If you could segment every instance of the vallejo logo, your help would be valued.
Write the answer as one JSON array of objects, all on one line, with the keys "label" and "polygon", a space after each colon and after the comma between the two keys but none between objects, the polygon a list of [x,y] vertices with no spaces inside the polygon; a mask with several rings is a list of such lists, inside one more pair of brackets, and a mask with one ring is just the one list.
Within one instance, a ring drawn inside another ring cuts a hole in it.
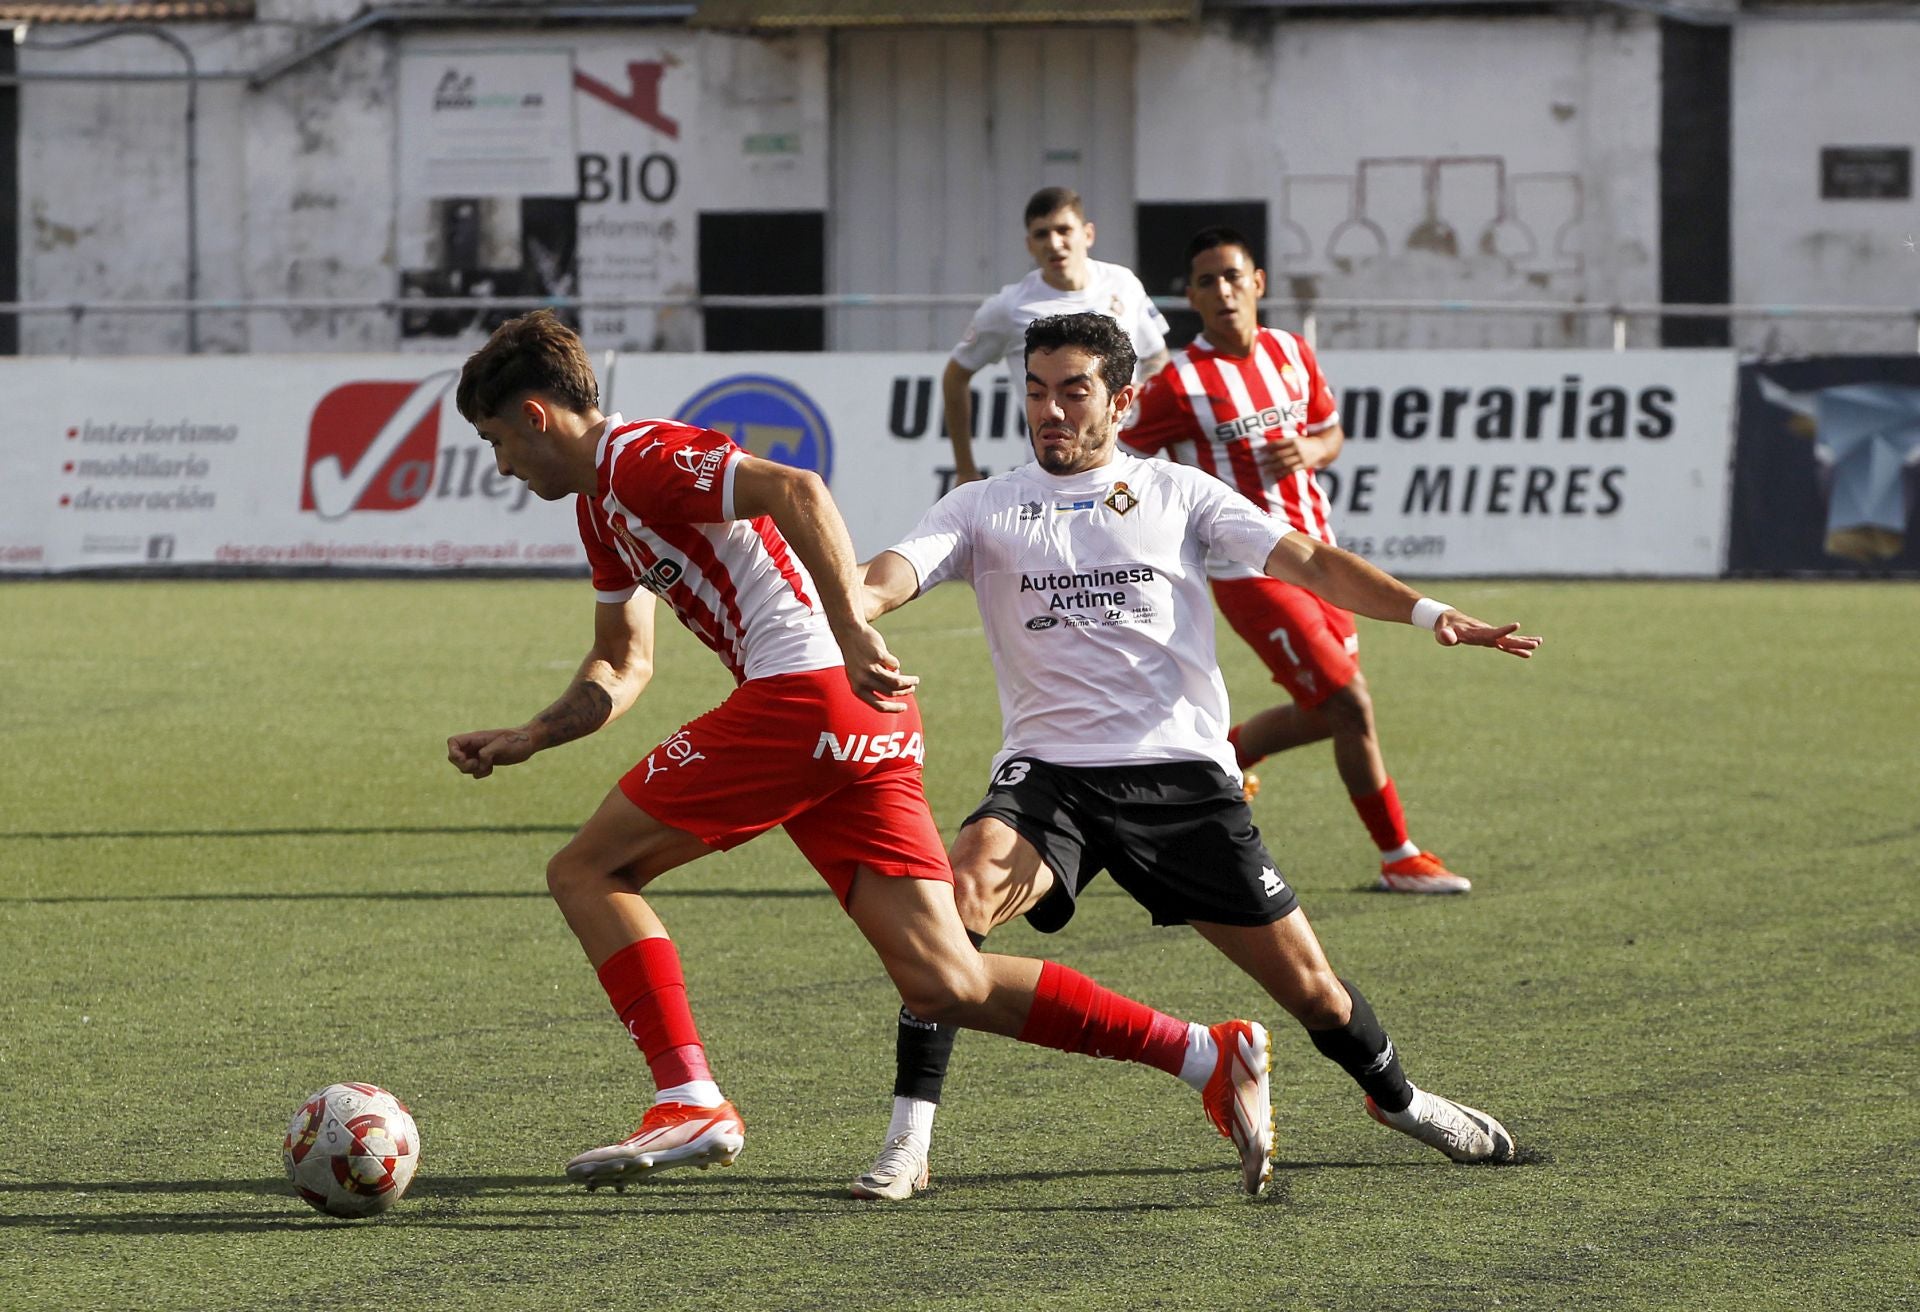
[{"label": "vallejo logo", "polygon": [[458,375],[450,370],[435,373],[417,382],[351,382],[329,391],[315,406],[309,430],[301,508],[327,520],[340,520],[353,511],[398,511],[422,502],[433,486],[440,424],[440,403]]},{"label": "vallejo logo", "polygon": [[679,407],[676,416],[680,421],[725,433],[750,453],[793,467],[811,470],[831,482],[833,449],[830,429],[819,407],[792,382],[764,375],[738,375],[715,381]]}]

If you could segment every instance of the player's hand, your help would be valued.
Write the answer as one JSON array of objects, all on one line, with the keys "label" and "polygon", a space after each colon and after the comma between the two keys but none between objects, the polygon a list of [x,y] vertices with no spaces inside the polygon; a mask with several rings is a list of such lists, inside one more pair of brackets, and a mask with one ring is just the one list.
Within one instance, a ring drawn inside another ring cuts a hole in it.
[{"label": "player's hand", "polygon": [[1489,647],[1527,660],[1543,642],[1542,637],[1519,635],[1517,623],[1495,627],[1451,608],[1441,616],[1434,629],[1435,640],[1443,647],[1466,645]]},{"label": "player's hand", "polygon": [[883,712],[895,713],[907,710],[910,703],[901,700],[918,685],[918,677],[901,673],[897,659],[891,654],[879,632],[863,623],[859,628],[836,636],[845,659],[847,677],[854,692],[861,700]]},{"label": "player's hand", "polygon": [[512,728],[477,731],[456,735],[448,739],[448,759],[457,769],[475,778],[484,778],[491,774],[495,767],[520,763],[532,756],[536,750],[526,728]]},{"label": "player's hand", "polygon": [[1306,453],[1299,442],[1289,439],[1275,441],[1256,442],[1251,446],[1264,481],[1273,482],[1311,467]]}]

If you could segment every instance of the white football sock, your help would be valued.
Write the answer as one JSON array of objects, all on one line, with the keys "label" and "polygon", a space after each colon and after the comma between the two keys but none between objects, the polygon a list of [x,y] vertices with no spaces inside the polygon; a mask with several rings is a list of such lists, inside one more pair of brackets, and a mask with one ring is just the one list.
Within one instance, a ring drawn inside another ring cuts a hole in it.
[{"label": "white football sock", "polygon": [[1396,1129],[1409,1130],[1420,1122],[1426,1110],[1428,1094],[1410,1083],[1412,1099],[1406,1108],[1398,1112],[1389,1112],[1382,1108],[1381,1113]]},{"label": "white football sock", "polygon": [[1189,1021],[1187,1046],[1179,1077],[1197,1091],[1203,1091],[1218,1065],[1219,1053],[1210,1029]]},{"label": "white football sock", "polygon": [[938,1104],[930,1101],[899,1096],[895,1096],[890,1124],[886,1136],[889,1143],[903,1134],[911,1135],[917,1146],[924,1150],[929,1149],[932,1129]]},{"label": "white football sock", "polygon": [[1409,858],[1418,855],[1421,850],[1416,843],[1410,840],[1391,850],[1382,850],[1381,857],[1383,863],[1388,863]]},{"label": "white football sock", "polygon": [[714,1080],[696,1080],[657,1090],[654,1101],[655,1105],[672,1102],[705,1108],[719,1107],[725,1100]]}]

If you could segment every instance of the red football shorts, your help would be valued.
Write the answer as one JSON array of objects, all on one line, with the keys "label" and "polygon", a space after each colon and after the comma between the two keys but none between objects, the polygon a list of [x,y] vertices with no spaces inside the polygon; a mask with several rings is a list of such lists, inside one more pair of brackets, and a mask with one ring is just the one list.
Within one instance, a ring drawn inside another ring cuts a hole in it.
[{"label": "red football shorts", "polygon": [[1298,705],[1311,710],[1352,680],[1358,671],[1358,641],[1353,616],[1303,588],[1266,577],[1212,580],[1213,592],[1220,611],[1237,634],[1251,646]]},{"label": "red football shorts", "polygon": [[951,869],[922,790],[924,742],[917,703],[897,715],[874,710],[854,695],[842,667],[748,680],[716,708],[681,727],[623,776],[618,786],[630,801],[662,823],[687,831],[716,849],[731,849],[780,824],[845,906],[859,865],[884,875],[952,881]]}]

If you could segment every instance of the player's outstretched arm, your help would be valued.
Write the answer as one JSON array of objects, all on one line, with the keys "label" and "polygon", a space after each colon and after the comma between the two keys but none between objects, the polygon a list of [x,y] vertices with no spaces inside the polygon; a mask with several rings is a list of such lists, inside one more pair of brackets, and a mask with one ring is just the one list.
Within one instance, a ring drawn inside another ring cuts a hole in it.
[{"label": "player's outstretched arm", "polygon": [[957,361],[949,359],[942,374],[941,384],[944,415],[954,458],[954,485],[978,480],[983,477],[975,462],[972,440],[972,419],[971,372]]},{"label": "player's outstretched arm", "polygon": [[1422,595],[1359,556],[1291,531],[1272,549],[1265,571],[1275,578],[1301,586],[1335,605],[1373,619],[1431,628],[1441,646],[1469,645],[1489,647],[1526,659],[1543,643],[1541,637],[1520,635],[1518,623],[1495,627]]},{"label": "player's outstretched arm", "polygon": [[824,483],[817,474],[750,457],[742,461],[734,475],[734,511],[739,518],[770,517],[811,575],[822,607],[845,661],[848,679],[856,695],[880,711],[899,712],[908,708],[901,699],[918,683],[918,677],[904,674],[879,633],[868,623],[852,545],[845,524]]},{"label": "player's outstretched arm", "polygon": [[631,707],[650,680],[653,668],[654,600],[652,593],[639,592],[625,602],[596,604],[594,644],[567,690],[554,702],[522,726],[476,731],[455,735],[448,740],[448,759],[457,769],[476,778],[486,778],[496,767],[521,763],[539,751],[592,733]]},{"label": "player's outstretched arm", "polygon": [[911,564],[897,552],[889,550],[860,565],[863,583],[864,615],[871,621],[898,608],[915,597],[919,589],[919,577]]}]

